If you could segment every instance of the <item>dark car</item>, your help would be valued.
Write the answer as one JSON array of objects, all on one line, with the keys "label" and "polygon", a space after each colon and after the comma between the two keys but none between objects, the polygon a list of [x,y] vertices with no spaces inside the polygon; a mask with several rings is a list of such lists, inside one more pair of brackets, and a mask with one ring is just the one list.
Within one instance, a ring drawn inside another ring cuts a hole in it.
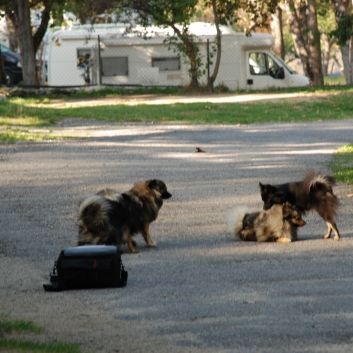
[{"label": "dark car", "polygon": [[1,55],[3,60],[4,70],[6,82],[7,85],[14,85],[22,81],[22,69],[20,57],[17,53],[13,52],[8,48],[7,47],[0,44]]}]

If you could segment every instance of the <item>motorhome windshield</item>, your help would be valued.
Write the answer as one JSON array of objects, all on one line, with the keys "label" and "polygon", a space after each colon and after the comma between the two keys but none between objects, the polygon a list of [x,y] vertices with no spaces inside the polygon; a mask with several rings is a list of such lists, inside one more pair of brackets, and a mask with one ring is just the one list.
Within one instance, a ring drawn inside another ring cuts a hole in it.
[{"label": "motorhome windshield", "polygon": [[276,59],[277,60],[281,63],[284,68],[291,74],[296,74],[297,72],[293,70],[285,63],[283,59],[277,56],[272,52],[272,54]]}]

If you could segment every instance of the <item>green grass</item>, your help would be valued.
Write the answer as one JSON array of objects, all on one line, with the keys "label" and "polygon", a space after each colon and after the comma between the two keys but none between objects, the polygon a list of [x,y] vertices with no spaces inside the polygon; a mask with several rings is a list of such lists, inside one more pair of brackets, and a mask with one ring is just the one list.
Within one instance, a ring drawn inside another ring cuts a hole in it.
[{"label": "green grass", "polygon": [[4,320],[0,320],[0,334],[6,333],[19,332],[25,332],[40,333],[43,331],[41,327],[29,321],[17,320],[10,320],[12,321]]},{"label": "green grass", "polygon": [[[15,336],[24,333],[33,333],[37,335],[43,334],[43,328],[29,321],[17,320],[8,320],[0,319],[0,352],[5,350],[8,352],[12,351],[15,353],[19,352],[32,353],[80,353],[81,351],[79,345],[58,342],[52,343],[44,343],[26,339],[26,340]],[[11,334],[10,338],[5,336]]]},{"label": "green grass", "polygon": [[[30,141],[34,142],[45,141],[49,141],[58,139],[60,138],[52,134],[45,132],[34,132],[30,130],[24,129],[24,130],[9,128],[4,129],[6,130],[0,130],[0,141],[7,143],[14,143],[20,141]],[[66,136],[67,139],[70,136]]]},{"label": "green grass", "polygon": [[337,180],[341,182],[349,184],[353,184],[353,144],[349,144],[344,146],[340,148],[334,156],[333,161],[331,167]]},{"label": "green grass", "polygon": [[[202,124],[244,124],[278,122],[296,122],[353,118],[353,87],[329,87],[318,90],[310,89],[300,90],[304,97],[292,99],[279,99],[271,101],[247,103],[201,103],[158,105],[104,105],[58,108],[53,105],[53,101],[50,97],[28,98],[11,97],[0,102],[0,141],[9,142],[22,140],[37,141],[53,138],[51,133],[47,134],[38,132],[34,133],[31,129],[53,126],[65,118],[78,118],[108,121],[116,123],[138,122]],[[77,99],[78,95],[71,95],[70,98],[64,99],[63,103],[68,103],[73,99]],[[305,93],[310,93],[311,97],[305,97]]]},{"label": "green grass", "polygon": [[285,122],[353,118],[353,107],[352,92],[337,93],[327,96],[319,96],[308,99],[299,98],[292,100],[279,100],[263,102],[245,103],[196,103],[184,104],[180,103],[167,105],[138,105],[134,106],[120,105],[105,105],[101,106],[56,108],[48,106],[34,106],[37,102],[32,99],[28,100],[16,98],[0,103],[0,125],[33,126],[50,126],[65,118],[81,118],[120,122],[174,122],[197,123],[214,123],[241,124],[275,122]]}]

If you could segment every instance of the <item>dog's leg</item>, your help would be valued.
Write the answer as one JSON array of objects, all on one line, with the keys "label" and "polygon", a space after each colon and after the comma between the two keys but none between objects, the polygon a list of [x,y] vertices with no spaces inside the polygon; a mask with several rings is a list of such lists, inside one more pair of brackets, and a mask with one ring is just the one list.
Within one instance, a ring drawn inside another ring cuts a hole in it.
[{"label": "dog's leg", "polygon": [[139,251],[136,246],[136,244],[134,240],[133,240],[131,235],[129,235],[127,240],[127,244],[128,248],[131,253],[138,253]]},{"label": "dog's leg", "polygon": [[148,247],[156,247],[156,243],[152,240],[149,229],[149,224],[147,223],[145,223],[142,232],[141,232],[146,243]]},{"label": "dog's leg", "polygon": [[324,235],[324,239],[329,239],[333,230],[334,234],[335,232],[334,240],[340,240],[340,235],[337,226],[335,222],[331,222],[327,221],[326,224],[328,229],[326,234]]},{"label": "dog's leg", "polygon": [[129,229],[124,229],[122,234],[121,237],[122,241],[127,244],[127,246],[130,252],[133,253],[138,253],[139,251],[137,247],[136,243],[132,238],[132,234],[131,234]]},{"label": "dog's leg", "polygon": [[327,233],[325,234],[323,238],[325,239],[329,239],[331,235],[332,231],[332,228],[331,223],[327,222],[326,221],[327,227]]}]

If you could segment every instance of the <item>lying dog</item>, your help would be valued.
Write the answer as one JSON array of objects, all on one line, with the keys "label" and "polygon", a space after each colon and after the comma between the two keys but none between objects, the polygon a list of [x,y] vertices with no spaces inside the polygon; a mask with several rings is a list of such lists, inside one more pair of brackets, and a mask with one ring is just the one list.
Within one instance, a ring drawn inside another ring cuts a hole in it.
[{"label": "lying dog", "polygon": [[264,209],[267,210],[275,204],[280,204],[287,201],[294,205],[304,214],[308,211],[312,210],[316,210],[320,216],[324,219],[327,225],[327,232],[324,236],[325,240],[331,237],[332,230],[335,234],[334,239],[339,241],[340,235],[335,220],[337,209],[339,204],[338,199],[333,193],[332,187],[335,183],[335,179],[333,177],[319,174],[311,170],[302,181],[292,182],[276,185],[266,185],[259,183],[261,193],[261,197],[264,203]]},{"label": "lying dog", "polygon": [[81,203],[79,211],[79,238],[78,245],[91,244],[119,244],[126,243],[130,252],[138,252],[135,241],[131,238],[137,233],[141,233],[147,245],[150,247],[156,246],[151,237],[149,229],[150,224],[157,218],[159,211],[163,204],[163,199],[168,199],[172,196],[168,191],[166,185],[163,181],[155,179],[137,183],[127,192],[120,194],[111,189],[105,189],[86,199]]},{"label": "lying dog", "polygon": [[293,206],[287,202],[286,203],[273,205],[270,209],[257,212],[248,213],[242,209],[237,209],[231,214],[229,219],[230,231],[240,238],[242,240],[247,241],[270,242],[268,241],[281,242],[291,242],[297,240],[297,228],[306,225],[305,221],[301,218],[301,213]]}]

